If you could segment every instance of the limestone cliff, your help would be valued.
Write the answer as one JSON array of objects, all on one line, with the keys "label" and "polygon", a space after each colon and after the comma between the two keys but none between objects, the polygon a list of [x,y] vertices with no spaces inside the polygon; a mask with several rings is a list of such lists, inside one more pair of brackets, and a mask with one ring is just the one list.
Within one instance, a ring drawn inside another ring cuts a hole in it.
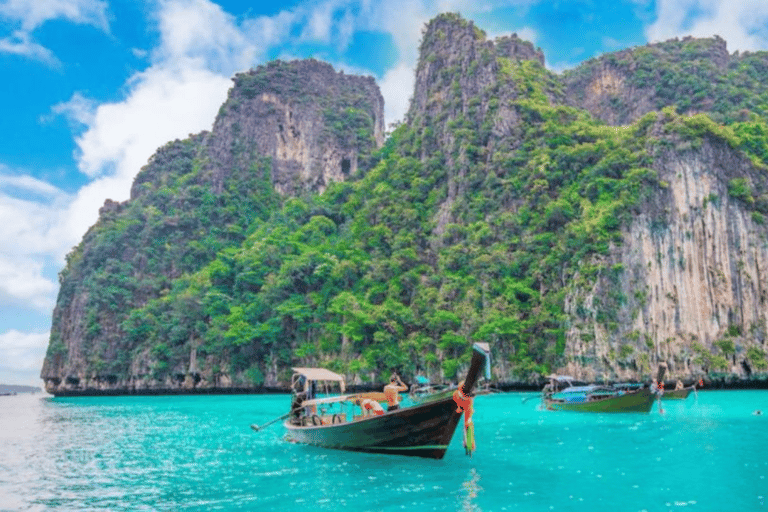
[{"label": "limestone cliff", "polygon": [[[725,354],[728,366],[719,370],[747,376],[753,370],[745,356],[750,347],[763,348],[768,340],[768,282],[765,277],[768,266],[768,228],[746,203],[729,192],[729,181],[745,178],[752,184],[765,187],[765,169],[757,169],[721,140],[707,138],[699,147],[658,151],[653,165],[663,186],[652,195],[626,229],[621,245],[615,246],[604,268],[619,269],[618,275],[602,274],[587,291],[568,294],[565,307],[572,321],[566,346],[569,361],[562,370],[584,379],[635,379],[639,374],[652,375],[660,362],[667,363],[671,376],[688,379],[712,371],[708,353],[717,352],[716,341],[731,338],[736,351]],[[616,292],[622,299],[616,305],[614,331],[610,329],[611,322],[599,321],[595,304]]]},{"label": "limestone cliff", "polygon": [[318,61],[276,62],[239,74],[210,131],[161,147],[135,179],[129,202],[106,202],[99,219],[68,258],[53,319],[51,340],[42,372],[49,393],[249,391],[287,385],[291,366],[329,366],[356,382],[371,381],[392,370],[451,380],[465,363],[467,338],[493,343],[496,380],[532,382],[554,370],[586,379],[647,379],[663,361],[672,377],[692,378],[728,372],[742,376],[765,370],[768,314],[768,134],[767,53],[729,55],[723,39],[682,39],[606,54],[558,76],[545,68],[543,52],[514,35],[491,40],[471,22],[451,13],[428,22],[421,45],[412,100],[405,121],[384,141],[383,100],[374,79],[345,75]]},{"label": "limestone cliff", "polygon": [[[713,371],[712,354],[722,354],[718,344],[733,343],[734,351],[726,354],[728,365],[718,370],[744,376],[753,372],[746,354],[752,347],[764,355],[768,332],[768,287],[766,283],[768,236],[763,213],[755,212],[753,199],[766,193],[766,167],[752,163],[737,146],[709,136],[683,143],[659,121],[646,149],[658,180],[623,228],[625,234],[613,244],[609,255],[591,260],[606,270],[587,286],[564,284],[567,328],[563,363],[555,369],[588,380],[603,378],[615,381],[651,376],[658,364],[666,361],[671,375],[688,379]],[[768,60],[767,54],[728,55],[725,40],[685,38],[621,51],[593,59],[559,77],[543,70],[544,56],[514,36],[491,41],[471,23],[448,15],[432,20],[425,31],[416,78],[416,87],[408,118],[414,126],[424,125],[420,156],[427,163],[434,153],[443,154],[449,189],[435,224],[438,236],[456,217],[462,203],[475,200],[468,189],[470,169],[479,164],[488,175],[508,173],[496,163],[527,142],[527,121],[540,122],[526,112],[529,99],[545,100],[550,106],[567,105],[585,111],[610,125],[628,125],[648,114],[670,106],[687,115],[705,111],[718,120],[745,119],[744,105],[759,105],[766,92],[745,62],[750,59],[761,69]],[[735,198],[729,190],[732,180],[743,180],[751,191],[748,198]],[[527,204],[511,195],[508,205],[513,211]],[[461,138],[462,130],[451,129],[451,124],[474,131],[474,135]],[[572,282],[582,280],[576,268]]]},{"label": "limestone cliff", "polygon": [[[212,130],[162,146],[135,178],[130,199],[122,204],[107,200],[96,223],[70,255],[60,277],[61,287],[53,316],[51,339],[41,374],[49,393],[78,393],[185,388],[234,389],[239,386],[237,379],[225,373],[198,374],[195,339],[187,340],[191,347],[160,345],[146,346],[148,326],[131,330],[131,312],[168,293],[175,281],[207,265],[222,248],[241,243],[248,228],[268,219],[283,197],[322,192],[331,182],[341,182],[360,172],[360,163],[384,142],[383,99],[373,78],[344,75],[323,62],[308,60],[289,62],[278,61],[234,76],[234,84],[214,123]],[[171,353],[184,352],[184,361],[167,366],[158,360]],[[177,319],[201,305],[196,304],[177,314]],[[227,363],[208,361],[210,367]]]}]

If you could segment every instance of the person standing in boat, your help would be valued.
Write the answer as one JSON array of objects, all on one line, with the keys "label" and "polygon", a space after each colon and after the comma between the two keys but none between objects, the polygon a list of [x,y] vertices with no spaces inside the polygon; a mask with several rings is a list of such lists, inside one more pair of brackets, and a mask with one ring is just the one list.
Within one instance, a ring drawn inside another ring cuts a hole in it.
[{"label": "person standing in boat", "polygon": [[407,386],[402,382],[399,376],[395,373],[393,373],[388,384],[384,388],[384,393],[387,403],[387,408],[388,412],[394,411],[398,409],[400,400],[399,392],[408,390]]}]

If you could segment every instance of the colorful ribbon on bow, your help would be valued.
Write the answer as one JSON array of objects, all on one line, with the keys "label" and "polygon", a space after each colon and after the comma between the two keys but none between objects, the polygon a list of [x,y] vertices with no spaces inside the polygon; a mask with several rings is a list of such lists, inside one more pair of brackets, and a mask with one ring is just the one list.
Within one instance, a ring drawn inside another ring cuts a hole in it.
[{"label": "colorful ribbon on bow", "polygon": [[474,432],[474,424],[472,420],[473,410],[473,398],[463,393],[462,389],[462,385],[453,393],[453,399],[457,406],[456,412],[460,413],[464,411],[464,441],[465,453],[471,457],[476,448]]}]

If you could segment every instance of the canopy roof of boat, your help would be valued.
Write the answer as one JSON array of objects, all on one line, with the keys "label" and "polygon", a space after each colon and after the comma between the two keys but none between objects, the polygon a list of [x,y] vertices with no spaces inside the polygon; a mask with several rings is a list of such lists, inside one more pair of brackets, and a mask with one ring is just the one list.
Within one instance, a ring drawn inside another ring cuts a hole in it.
[{"label": "canopy roof of boat", "polygon": [[588,385],[586,386],[573,386],[563,389],[560,393],[586,393],[594,391],[599,388],[599,386],[593,385]]},{"label": "canopy roof of boat", "polygon": [[335,381],[344,382],[344,378],[340,375],[326,369],[320,368],[293,368],[293,371],[303,376],[308,380],[319,381]]}]

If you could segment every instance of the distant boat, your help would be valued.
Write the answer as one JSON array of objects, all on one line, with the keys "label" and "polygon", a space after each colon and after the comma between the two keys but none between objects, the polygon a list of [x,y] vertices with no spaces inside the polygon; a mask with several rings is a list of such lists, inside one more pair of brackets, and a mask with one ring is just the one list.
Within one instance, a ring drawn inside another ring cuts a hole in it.
[{"label": "distant boat", "polygon": [[419,404],[438,399],[452,396],[453,392],[459,387],[456,385],[426,384],[418,385],[418,386],[414,384],[409,391],[409,397],[413,403]]},{"label": "distant boat", "polygon": [[695,390],[696,384],[686,387],[683,386],[682,381],[677,380],[675,389],[670,389],[668,390],[664,389],[664,378],[667,368],[667,364],[664,362],[660,362],[658,368],[656,378],[656,382],[661,383],[659,392],[662,400],[685,400],[689,396],[691,392]]},{"label": "distant boat", "polygon": [[683,400],[687,399],[691,392],[695,390],[695,384],[694,386],[686,387],[679,389],[665,390],[661,396],[662,400]]},{"label": "distant boat", "polygon": [[[416,405],[371,415],[363,415],[360,405],[366,399],[383,399],[383,393],[367,393],[344,395],[344,378],[328,370],[319,368],[295,368],[293,384],[299,384],[304,390],[293,395],[290,417],[284,424],[287,431],[286,439],[293,442],[343,450],[385,454],[391,454],[442,459],[449,445],[462,413],[458,411],[451,393],[428,400]],[[486,378],[490,378],[490,349],[487,343],[474,343],[472,358],[462,389],[466,396],[471,394],[479,377],[481,369],[485,366]],[[329,383],[339,383],[341,390],[341,395],[314,399],[318,384]]]},{"label": "distant boat", "polygon": [[599,385],[573,386],[571,377],[563,376],[550,376],[550,383],[544,389],[542,393],[542,400],[547,410],[556,411],[601,412],[621,413],[632,412],[649,413],[657,396],[651,389],[642,385]]}]

